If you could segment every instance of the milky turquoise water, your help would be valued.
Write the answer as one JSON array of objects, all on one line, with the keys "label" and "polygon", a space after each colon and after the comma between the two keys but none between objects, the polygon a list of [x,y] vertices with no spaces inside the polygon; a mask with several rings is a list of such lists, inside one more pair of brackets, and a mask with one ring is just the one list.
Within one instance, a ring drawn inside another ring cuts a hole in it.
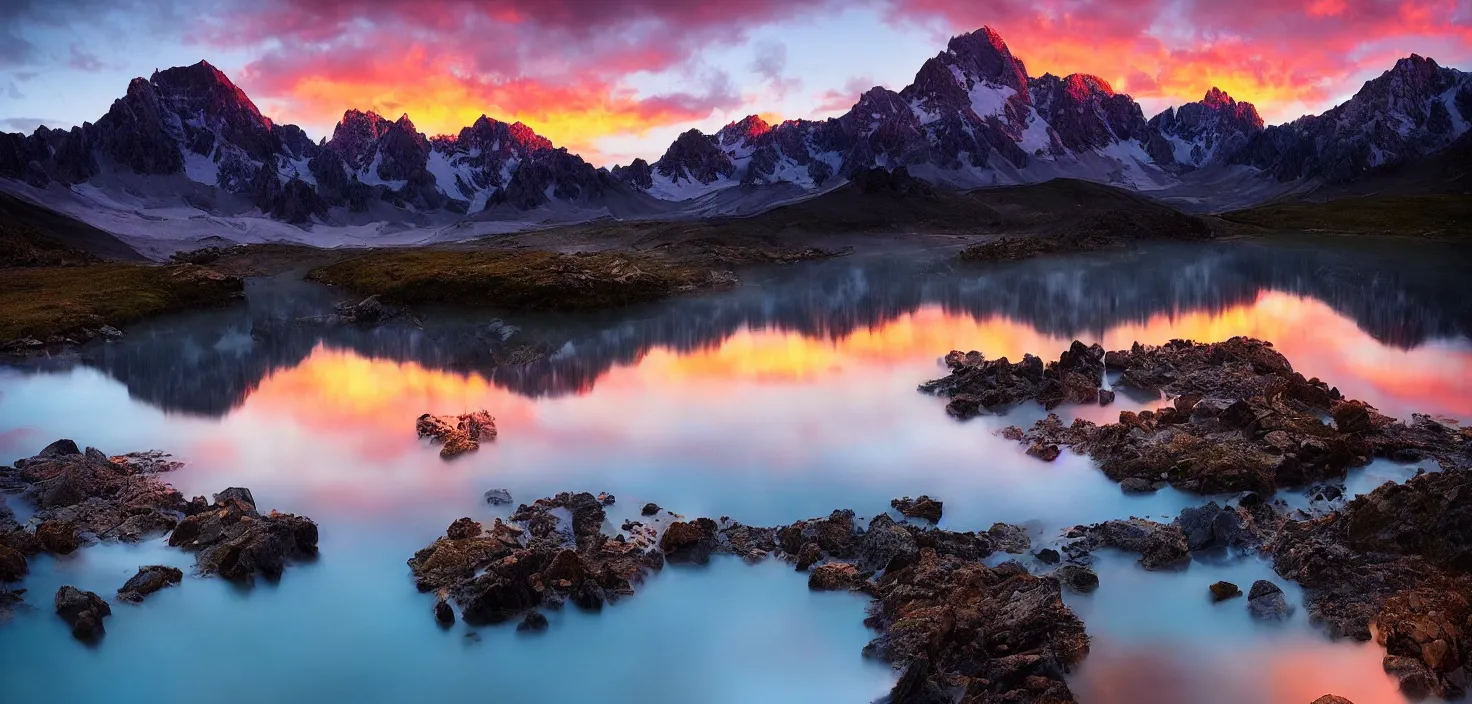
[{"label": "milky turquoise water", "polygon": [[[936,262],[940,255],[848,259],[747,274],[739,290],[594,316],[507,317],[516,337],[552,352],[547,360],[514,371],[487,365],[501,333],[489,315],[432,310],[416,325],[392,325],[370,331],[325,329],[292,322],[329,309],[337,294],[299,281],[252,281],[248,305],[136,325],[122,343],[87,350],[76,358],[0,368],[0,462],[32,454],[59,436],[114,453],[158,447],[188,463],[168,479],[189,496],[248,486],[262,506],[312,516],[321,527],[321,557],[251,589],[196,576],[138,606],[117,603],[100,646],[81,646],[46,605],[61,583],[110,595],[142,564],[192,565],[192,558],[156,541],[137,546],[106,545],[32,562],[27,610],[0,628],[0,701],[359,701],[866,702],[886,692],[894,677],[886,666],[863,659],[865,601],[855,595],[808,593],[803,575],[778,562],[666,569],[630,598],[597,614],[554,612],[548,632],[531,636],[506,628],[437,627],[404,562],[460,515],[486,520],[509,513],[482,503],[484,490],[505,487],[520,502],[566,490],[609,491],[618,497],[608,531],[648,500],[687,515],[728,516],[749,524],[781,524],[846,507],[871,517],[897,496],[926,493],[946,501],[943,527],[971,531],[1001,521],[1025,525],[1041,547],[1070,525],[1138,515],[1167,517],[1204,500],[1169,490],[1143,497],[1124,495],[1083,457],[1040,463],[994,432],[1043,415],[1037,407],[959,424],[914,387],[944,373],[938,360],[950,348],[979,349],[989,356],[1055,355],[1076,337],[1113,348],[1180,337],[1211,341],[1242,333],[1273,340],[1298,368],[1398,416],[1420,411],[1472,421],[1472,312],[1461,294],[1466,265],[1454,251],[1403,246],[1330,249],[1310,242],[1270,247],[1252,243],[1162,249],[956,272]],[[1286,624],[1254,623],[1240,601],[1210,605],[1206,585],[1274,577],[1262,560],[1221,555],[1172,573],[1145,572],[1128,555],[1104,554],[1098,593],[1068,597],[1094,639],[1093,651],[1071,681],[1084,702],[1306,702],[1331,691],[1359,702],[1400,702],[1373,645],[1329,642],[1306,620],[1297,587],[1277,579],[1298,609]],[[496,416],[501,437],[475,454],[447,463],[413,434],[414,417],[484,407]],[[1418,468],[1380,462],[1346,479],[1351,493],[1407,476]],[[1154,402],[1122,396],[1115,406],[1067,411],[1099,422]]]}]

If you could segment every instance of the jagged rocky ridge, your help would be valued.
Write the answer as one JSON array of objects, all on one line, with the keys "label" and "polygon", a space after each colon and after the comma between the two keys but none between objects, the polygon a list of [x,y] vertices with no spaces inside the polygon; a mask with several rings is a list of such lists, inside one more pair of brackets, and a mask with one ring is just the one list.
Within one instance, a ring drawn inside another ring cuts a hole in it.
[{"label": "jagged rocky ridge", "polygon": [[1351,100],[1325,113],[1266,129],[1255,108],[1212,87],[1201,101],[1171,108],[1147,121],[1139,105],[1099,77],[1085,74],[1033,77],[996,32],[986,27],[951,39],[946,50],[925,62],[910,85],[897,92],[879,86],[869,90],[842,116],[824,120],[789,120],[773,125],[753,114],[708,136],[694,129],[680,135],[660,159],[599,170],[520,123],[508,124],[484,116],[455,135],[425,136],[406,115],[392,121],[375,113],[347,110],[330,139],[313,143],[299,127],[272,122],[222,72],[204,62],[135,79],[102,119],[68,130],[40,128],[30,135],[0,133],[0,175],[37,185],[82,183],[108,172],[182,177],[168,185],[191,203],[211,203],[190,184],[238,195],[270,217],[300,224],[325,219],[335,210],[367,213],[380,203],[417,212],[440,211],[463,215],[501,207],[514,211],[565,206],[637,215],[658,212],[657,199],[681,201],[728,187],[783,183],[807,190],[831,186],[864,169],[902,167],[937,184],[960,187],[1033,182],[1066,175],[1148,191],[1179,186],[1186,171],[1241,164],[1259,170],[1264,181],[1350,182],[1374,167],[1398,164],[1436,152],[1467,132],[1472,118],[1472,83],[1466,74],[1413,54],[1364,86]]},{"label": "jagged rocky ridge", "polygon": [[1325,114],[1266,129],[1253,104],[1238,101],[1213,86],[1201,101],[1173,107],[1146,121],[1139,105],[1095,75],[1031,76],[994,29],[985,28],[951,39],[946,51],[925,62],[910,85],[897,92],[878,86],[864,93],[846,115],[822,121],[790,120],[773,126],[754,115],[728,125],[713,135],[687,131],[653,164],[614,172],[631,185],[665,198],[691,197],[727,186],[787,181],[810,189],[869,168],[902,166],[935,182],[965,187],[1028,182],[1066,175],[1148,191],[1176,186],[1184,172],[1215,166],[1249,165],[1280,181],[1318,179],[1332,183],[1352,180],[1374,167],[1407,161],[1440,150],[1466,131],[1472,118],[1472,80],[1465,74],[1414,54],[1366,85],[1353,99]]},{"label": "jagged rocky ridge", "polygon": [[555,201],[586,205],[623,188],[620,182],[518,123],[506,124],[484,116],[455,135],[426,137],[405,114],[394,122],[372,112],[347,110],[330,139],[314,143],[297,126],[276,124],[262,114],[246,94],[218,69],[203,61],[198,64],[155,72],[149,79],[133,79],[125,95],[100,120],[67,131],[38,128],[31,136],[0,133],[0,175],[43,187],[51,183],[78,184],[108,172],[180,178],[169,186],[185,195],[196,184],[240,196],[271,217],[299,224],[325,218],[333,208],[364,213],[380,202],[417,211],[446,211],[467,215],[498,204],[518,210],[538,208]]}]

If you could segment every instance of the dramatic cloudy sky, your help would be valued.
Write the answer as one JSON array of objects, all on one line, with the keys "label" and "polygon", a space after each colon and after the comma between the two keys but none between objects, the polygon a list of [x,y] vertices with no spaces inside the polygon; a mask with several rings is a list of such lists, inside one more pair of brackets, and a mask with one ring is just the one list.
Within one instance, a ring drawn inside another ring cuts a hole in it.
[{"label": "dramatic cloudy sky", "polygon": [[75,125],[102,115],[132,77],[206,58],[238,82],[269,117],[302,125],[314,136],[326,136],[346,108],[374,109],[393,118],[405,112],[427,133],[455,132],[481,114],[520,121],[602,165],[659,155],[676,133],[696,126],[708,131],[753,112],[771,119],[836,116],[872,84],[901,89],[950,36],[990,24],[1033,73],[1095,73],[1142,102],[1148,115],[1173,103],[1199,99],[1213,85],[1256,104],[1270,123],[1329,108],[1406,54],[1421,53],[1453,66],[1472,69],[1472,0],[757,0],[173,0],[0,0],[0,130]]}]

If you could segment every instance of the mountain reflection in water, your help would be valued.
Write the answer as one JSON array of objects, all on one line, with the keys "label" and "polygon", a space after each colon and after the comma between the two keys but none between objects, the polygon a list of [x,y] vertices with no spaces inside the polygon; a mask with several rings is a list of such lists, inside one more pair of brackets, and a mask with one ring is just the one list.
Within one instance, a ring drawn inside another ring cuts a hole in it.
[{"label": "mountain reflection in water", "polygon": [[[1465,295],[1466,262],[1433,246],[1345,249],[1243,242],[957,270],[930,259],[851,258],[750,274],[739,290],[605,314],[505,317],[439,310],[372,330],[300,322],[331,310],[335,292],[296,280],[253,281],[246,305],[167,318],[136,327],[120,342],[86,349],[79,358],[0,369],[0,461],[30,454],[59,436],[114,452],[158,447],[189,463],[168,478],[188,496],[246,485],[266,507],[312,516],[322,527],[322,560],[288,570],[280,585],[242,592],[213,579],[191,579],[136,609],[115,609],[106,643],[93,652],[76,645],[43,608],[0,628],[0,648],[30,644],[17,660],[0,659],[0,700],[44,693],[65,701],[136,691],[169,674],[144,655],[170,646],[169,624],[220,619],[257,659],[245,673],[228,644],[215,643],[181,656],[185,667],[271,681],[263,696],[328,691],[343,697],[468,698],[487,691],[475,668],[493,668],[496,686],[530,700],[579,701],[592,681],[623,683],[596,692],[610,701],[778,701],[786,694],[857,701],[886,689],[890,672],[862,662],[862,601],[808,596],[801,576],[775,563],[751,571],[739,562],[662,574],[637,595],[597,616],[567,613],[538,641],[490,628],[477,647],[438,631],[403,562],[462,515],[485,520],[508,513],[480,501],[486,488],[507,488],[519,503],[567,489],[617,494],[612,527],[650,500],[689,516],[728,516],[749,524],[779,525],[846,506],[870,517],[896,496],[926,493],[946,501],[942,527],[975,531],[998,521],[1024,524],[1040,546],[1071,525],[1134,515],[1168,517],[1205,500],[1169,489],[1146,496],[1125,495],[1086,459],[1069,454],[1045,465],[994,433],[1044,415],[1037,406],[957,424],[915,386],[944,373],[938,358],[950,349],[979,349],[989,357],[1056,356],[1074,337],[1114,348],[1183,338],[1211,341],[1244,334],[1271,340],[1301,370],[1399,417],[1416,411],[1472,420],[1472,313]],[[1270,566],[1253,558],[1194,564],[1181,573],[1145,573],[1130,556],[1104,556],[1098,593],[1068,596],[1096,643],[1072,681],[1083,702],[1305,702],[1331,691],[1364,702],[1402,702],[1373,645],[1331,642],[1309,623],[1296,586],[1277,579],[1299,610],[1286,624],[1252,623],[1240,600],[1212,606],[1204,596],[1207,583],[1273,578]],[[138,563],[189,560],[154,543],[139,547],[99,546],[59,560],[40,559],[26,585],[39,605],[61,582],[112,591]],[[446,463],[412,433],[415,416],[479,408],[496,415],[500,437],[474,454]],[[1121,394],[1114,406],[1059,408],[1065,416],[1104,421],[1157,403]],[[1418,468],[1378,462],[1346,483],[1363,489]],[[410,686],[387,666],[365,678],[349,675],[386,654],[424,674]],[[43,676],[61,666],[90,667],[100,685]],[[529,348],[547,353],[534,364],[506,367],[507,351]],[[650,657],[675,657],[680,677],[651,664]],[[554,667],[584,675],[545,684]],[[803,647],[763,648],[770,634]],[[323,672],[310,665],[316,652],[333,652]]]}]

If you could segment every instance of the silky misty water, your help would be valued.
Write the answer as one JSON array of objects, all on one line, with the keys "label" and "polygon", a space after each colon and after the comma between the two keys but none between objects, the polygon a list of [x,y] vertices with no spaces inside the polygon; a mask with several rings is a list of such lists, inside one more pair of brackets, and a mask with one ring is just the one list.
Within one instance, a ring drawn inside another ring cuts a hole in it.
[{"label": "silky misty water", "polygon": [[[1147,496],[1126,496],[1086,459],[1068,454],[1046,465],[994,433],[1043,416],[1038,406],[959,424],[915,386],[945,373],[938,359],[953,348],[1015,358],[1028,351],[1052,360],[1074,338],[1115,348],[1179,338],[1212,341],[1243,334],[1270,340],[1302,371],[1399,417],[1418,412],[1472,421],[1472,315],[1465,257],[1453,248],[1424,244],[1307,241],[1169,247],[976,269],[953,269],[941,253],[851,258],[748,273],[738,290],[598,315],[508,317],[439,310],[373,330],[326,328],[299,321],[330,309],[342,294],[285,277],[250,282],[245,305],[137,324],[121,342],[87,348],[74,357],[0,368],[0,462],[30,455],[61,436],[114,453],[159,448],[188,463],[166,478],[188,496],[249,486],[261,507],[311,516],[321,527],[320,558],[248,588],[217,578],[189,578],[138,606],[116,603],[99,646],[78,644],[49,607],[57,586],[68,583],[109,597],[142,564],[192,565],[192,557],[157,540],[140,545],[97,545],[63,558],[37,557],[25,584],[28,608],[0,628],[0,701],[210,701],[867,702],[884,695],[896,677],[886,665],[863,659],[865,598],[812,591],[788,563],[716,559],[707,567],[670,567],[603,612],[553,611],[548,632],[527,636],[508,626],[439,629],[404,562],[461,515],[487,521],[510,512],[482,502],[485,490],[505,487],[519,503],[565,490],[614,493],[609,533],[649,501],[683,514],[774,526],[851,507],[867,520],[897,496],[927,494],[945,500],[944,528],[975,531],[999,521],[1027,526],[1036,549],[1054,542],[1067,526],[1135,515],[1166,519],[1207,499],[1168,490]],[[1104,551],[1095,564],[1102,586],[1091,596],[1065,595],[1093,637],[1091,654],[1069,678],[1081,702],[1308,702],[1331,691],[1362,703],[1402,702],[1374,644],[1329,641],[1303,614],[1301,591],[1256,557],[1202,557],[1181,572],[1146,572],[1132,556]],[[447,463],[412,431],[417,415],[481,408],[496,415],[500,436],[474,454]],[[1222,578],[1245,586],[1264,577],[1280,583],[1297,610],[1287,623],[1254,623],[1241,599],[1212,605],[1205,587]],[[1419,469],[1379,461],[1344,480],[1349,494],[1404,479]],[[1060,409],[1101,422],[1159,402],[1122,393],[1114,406]],[[491,348],[507,341],[550,353],[527,367],[493,366]],[[1280,493],[1294,506],[1310,506],[1306,494]],[[10,496],[22,520],[32,511]]]}]

